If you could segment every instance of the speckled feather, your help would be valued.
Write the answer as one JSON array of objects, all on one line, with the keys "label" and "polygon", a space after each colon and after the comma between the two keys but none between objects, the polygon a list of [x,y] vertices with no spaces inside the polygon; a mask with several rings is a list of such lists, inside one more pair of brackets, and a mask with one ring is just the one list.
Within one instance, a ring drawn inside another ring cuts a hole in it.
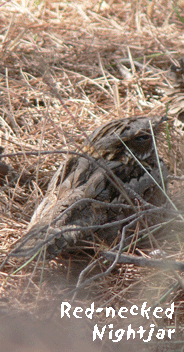
[{"label": "speckled feather", "polygon": [[[83,152],[90,156],[90,158],[81,157],[74,157],[70,158],[60,166],[50,181],[46,195],[34,213],[30,222],[27,233],[23,238],[18,241],[16,248],[12,251],[11,255],[16,256],[29,256],[33,254],[46,242],[49,247],[50,252],[57,253],[58,250],[63,250],[67,247],[77,243],[81,239],[88,239],[89,235],[93,235],[91,231],[75,231],[75,227],[80,227],[95,225],[101,225],[127,216],[126,212],[122,211],[121,206],[118,211],[107,210],[102,207],[97,210],[90,204],[81,203],[79,207],[76,202],[88,198],[110,203],[117,203],[120,196],[122,202],[126,203],[118,186],[116,187],[110,180],[115,174],[115,183],[127,186],[149,202],[148,189],[152,190],[155,186],[153,181],[144,182],[150,176],[145,176],[145,172],[123,145],[121,141],[122,139],[133,153],[143,164],[145,168],[157,178],[157,182],[161,183],[159,175],[157,171],[157,165],[154,153],[149,120],[151,120],[154,131],[156,134],[165,118],[158,117],[150,118],[144,117],[138,118],[134,117],[130,119],[113,120],[98,128],[90,135],[83,148]],[[108,232],[98,232],[102,238],[109,237],[113,240],[118,232],[118,228],[114,227]],[[63,230],[69,229],[73,226],[74,230],[62,233]],[[165,167],[162,162],[165,178],[167,173]],[[65,211],[74,205],[71,211],[65,214]],[[141,183],[139,188],[139,178]]]}]

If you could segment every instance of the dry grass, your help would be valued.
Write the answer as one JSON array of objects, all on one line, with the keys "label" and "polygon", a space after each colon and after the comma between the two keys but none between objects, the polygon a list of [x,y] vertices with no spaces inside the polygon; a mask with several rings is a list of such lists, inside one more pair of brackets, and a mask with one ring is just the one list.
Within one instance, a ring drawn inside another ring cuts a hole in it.
[{"label": "dry grass", "polygon": [[[177,116],[184,110],[183,97],[183,83],[177,82],[168,74],[170,65],[177,62],[184,55],[183,40],[182,5],[165,0],[159,1],[96,1],[39,1],[13,0],[3,2],[0,6],[0,88],[0,141],[6,154],[15,153],[12,157],[2,159],[11,166],[14,179],[4,184],[0,190],[0,200],[1,218],[0,224],[1,242],[1,253],[8,251],[11,245],[24,234],[34,209],[45,193],[50,178],[66,155],[50,154],[35,156],[26,156],[25,152],[36,151],[52,151],[59,149],[73,151],[80,150],[81,143],[94,128],[113,118],[143,115],[168,114],[170,121],[169,137],[171,145],[170,150],[165,132],[160,136],[159,151],[167,164],[171,175],[182,176],[184,167],[183,156],[184,145],[182,127],[176,127]],[[110,275],[85,287],[77,304],[87,306],[94,300],[100,305],[111,304],[115,307],[137,305],[147,300],[152,305],[163,298],[163,307],[167,307],[173,300],[178,308],[171,325],[175,326],[177,331],[176,342],[183,339],[183,276],[172,272],[159,272],[155,270],[118,265]],[[83,261],[83,268],[88,262],[87,256],[75,254],[45,263],[43,283],[39,285],[43,264],[33,262],[13,276],[8,276],[22,263],[12,259],[0,276],[2,297],[5,302],[4,309],[7,303],[18,312],[27,310],[33,313],[37,304],[36,315],[44,316],[47,308],[48,315],[53,313],[53,305],[49,304],[53,298],[58,308],[67,287],[74,287]],[[171,229],[166,230],[172,239],[168,241],[166,236],[161,248],[174,259],[183,260],[183,240],[179,229],[180,239],[172,235],[177,233],[177,228]],[[183,186],[183,180],[170,180],[169,193],[175,204],[182,210],[183,197],[181,193]],[[57,96],[48,84],[52,77],[63,101],[58,100]],[[144,255],[149,255],[149,248],[143,248]],[[158,351],[158,347],[151,346],[152,350]],[[103,263],[101,270],[105,268],[108,263]]]}]

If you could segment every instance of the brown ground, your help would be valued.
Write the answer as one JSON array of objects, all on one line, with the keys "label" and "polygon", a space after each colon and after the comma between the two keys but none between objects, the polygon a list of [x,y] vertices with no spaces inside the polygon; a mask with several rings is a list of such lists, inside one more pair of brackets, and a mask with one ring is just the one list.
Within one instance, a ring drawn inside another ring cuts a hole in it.
[{"label": "brown ground", "polygon": [[[80,150],[81,143],[85,138],[84,131],[89,133],[97,126],[113,118],[155,114],[168,115],[169,122],[158,143],[159,152],[167,164],[171,176],[182,176],[184,166],[183,153],[184,149],[182,120],[184,107],[183,98],[183,72],[179,71],[177,75],[170,75],[169,67],[174,64],[179,66],[179,60],[184,54],[183,41],[184,19],[184,2],[163,0],[103,1],[15,1],[10,1],[0,3],[0,112],[0,142],[6,154],[14,154],[3,159],[11,168],[10,173],[0,191],[0,206],[1,216],[0,227],[2,260],[12,244],[24,234],[34,209],[45,193],[49,179],[66,156],[61,154],[29,155],[24,152],[64,150]],[[150,305],[162,306],[164,310],[175,302],[175,313],[171,321],[165,318],[160,319],[140,320],[140,314],[123,323],[125,330],[130,322],[133,328],[141,325],[145,328],[153,322],[157,328],[166,328],[175,327],[176,332],[171,341],[152,339],[150,343],[143,343],[138,339],[111,344],[107,334],[102,341],[98,340],[97,344],[92,342],[92,331],[96,321],[101,327],[108,323],[103,316],[96,316],[93,321],[75,320],[64,324],[60,317],[60,305],[63,300],[71,297],[66,290],[73,288],[81,269],[85,267],[89,261],[86,255],[72,254],[45,263],[43,272],[43,263],[34,261],[12,275],[24,262],[11,259],[0,274],[1,285],[0,342],[3,351],[78,351],[87,349],[91,351],[101,350],[106,351],[130,351],[166,351],[170,350],[181,351],[183,347],[183,273],[165,272],[130,266],[119,266],[108,276],[87,285],[77,296],[73,306],[89,307],[94,300],[97,307],[109,305],[117,309],[122,306],[130,307],[134,304],[140,307],[145,300]],[[182,235],[183,219],[177,227],[167,227],[164,231],[165,236],[159,245],[174,260],[183,260],[183,240]],[[181,179],[170,179],[168,192],[174,204],[182,210],[183,197],[182,193],[183,183]],[[122,327],[122,320],[115,319],[111,321],[117,329]],[[144,255],[149,255],[150,246],[142,249]],[[109,265],[104,262],[101,271]]]}]

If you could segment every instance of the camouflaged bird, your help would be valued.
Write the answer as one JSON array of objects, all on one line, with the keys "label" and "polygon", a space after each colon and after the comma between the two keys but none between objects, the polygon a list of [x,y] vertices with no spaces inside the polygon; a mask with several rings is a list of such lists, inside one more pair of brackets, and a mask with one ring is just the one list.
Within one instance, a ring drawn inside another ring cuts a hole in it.
[{"label": "camouflaged bird", "polygon": [[[113,222],[124,219],[135,211],[134,206],[139,198],[151,204],[160,204],[165,201],[162,193],[145,171],[146,169],[157,182],[161,185],[150,128],[150,119],[155,135],[166,118],[156,117],[150,118],[144,117],[134,118],[114,120],[105,124],[98,128],[90,135],[83,148],[83,155],[71,157],[59,167],[50,182],[46,195],[34,213],[25,236],[18,241],[15,249],[11,251],[11,256],[30,256],[36,253],[43,245],[47,246],[48,252],[55,255],[59,252],[78,244],[81,240],[88,241],[93,238],[95,232],[102,240],[106,238],[111,242],[115,239],[122,225],[113,224]],[[164,181],[167,176],[167,170],[164,164],[160,160]],[[109,223],[109,227],[104,229],[99,226]],[[140,161],[143,167],[137,161],[134,156]],[[125,209],[121,205],[126,204]]]},{"label": "camouflaged bird", "polygon": [[4,184],[5,178],[8,174],[10,170],[10,169],[8,165],[2,162],[1,161],[1,155],[4,149],[4,148],[0,146],[0,186],[2,186]]}]

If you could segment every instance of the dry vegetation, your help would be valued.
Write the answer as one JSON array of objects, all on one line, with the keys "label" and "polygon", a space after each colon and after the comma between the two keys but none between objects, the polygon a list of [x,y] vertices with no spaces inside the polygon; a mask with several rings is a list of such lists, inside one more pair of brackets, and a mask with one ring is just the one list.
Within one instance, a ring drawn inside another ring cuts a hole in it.
[{"label": "dry vegetation", "polygon": [[[184,55],[183,40],[184,24],[182,14],[184,7],[184,1],[173,2],[168,0],[98,1],[74,1],[26,0],[4,1],[0,5],[0,89],[0,142],[5,155],[12,154],[1,160],[10,165],[10,173],[0,191],[0,202],[1,216],[0,227],[2,260],[12,244],[24,234],[34,209],[45,193],[48,182],[54,172],[67,155],[59,153],[40,154],[41,151],[52,152],[56,150],[80,151],[82,140],[96,127],[113,118],[146,115],[169,115],[168,133],[163,132],[158,143],[159,151],[167,164],[171,176],[182,177],[184,166],[183,153],[184,149],[182,120],[184,107],[183,98],[183,73],[173,76],[169,70],[170,65],[179,65],[179,59]],[[183,274],[181,273],[122,265],[118,265],[110,275],[87,285],[77,297],[78,301],[72,305],[87,306],[94,300],[98,306],[112,305],[117,308],[123,306],[140,305],[146,300],[152,305],[157,303],[165,309],[174,301],[177,308],[172,322],[161,319],[166,329],[170,324],[176,328],[176,332],[173,344],[161,343],[157,346],[156,342],[145,348],[152,351],[181,350],[183,335],[183,311],[184,289]],[[73,288],[82,267],[86,266],[89,260],[85,254],[81,255],[74,254],[44,263],[44,272],[42,272],[43,263],[34,261],[12,276],[12,273],[24,262],[11,259],[0,275],[3,313],[10,307],[17,313],[28,311],[40,318],[53,316],[57,317],[60,304],[67,290]],[[183,260],[182,222],[177,227],[164,229],[165,239],[159,244],[166,254],[174,260]],[[182,193],[183,183],[181,179],[171,178],[168,191],[171,198],[181,211],[184,197]],[[141,250],[144,256],[149,255],[151,245]],[[107,342],[103,351],[111,351],[113,347]],[[38,151],[38,156],[25,153]],[[91,338],[92,330],[90,326],[88,334]],[[103,263],[101,270],[105,268],[108,263]],[[131,325],[137,325],[135,319]]]}]

